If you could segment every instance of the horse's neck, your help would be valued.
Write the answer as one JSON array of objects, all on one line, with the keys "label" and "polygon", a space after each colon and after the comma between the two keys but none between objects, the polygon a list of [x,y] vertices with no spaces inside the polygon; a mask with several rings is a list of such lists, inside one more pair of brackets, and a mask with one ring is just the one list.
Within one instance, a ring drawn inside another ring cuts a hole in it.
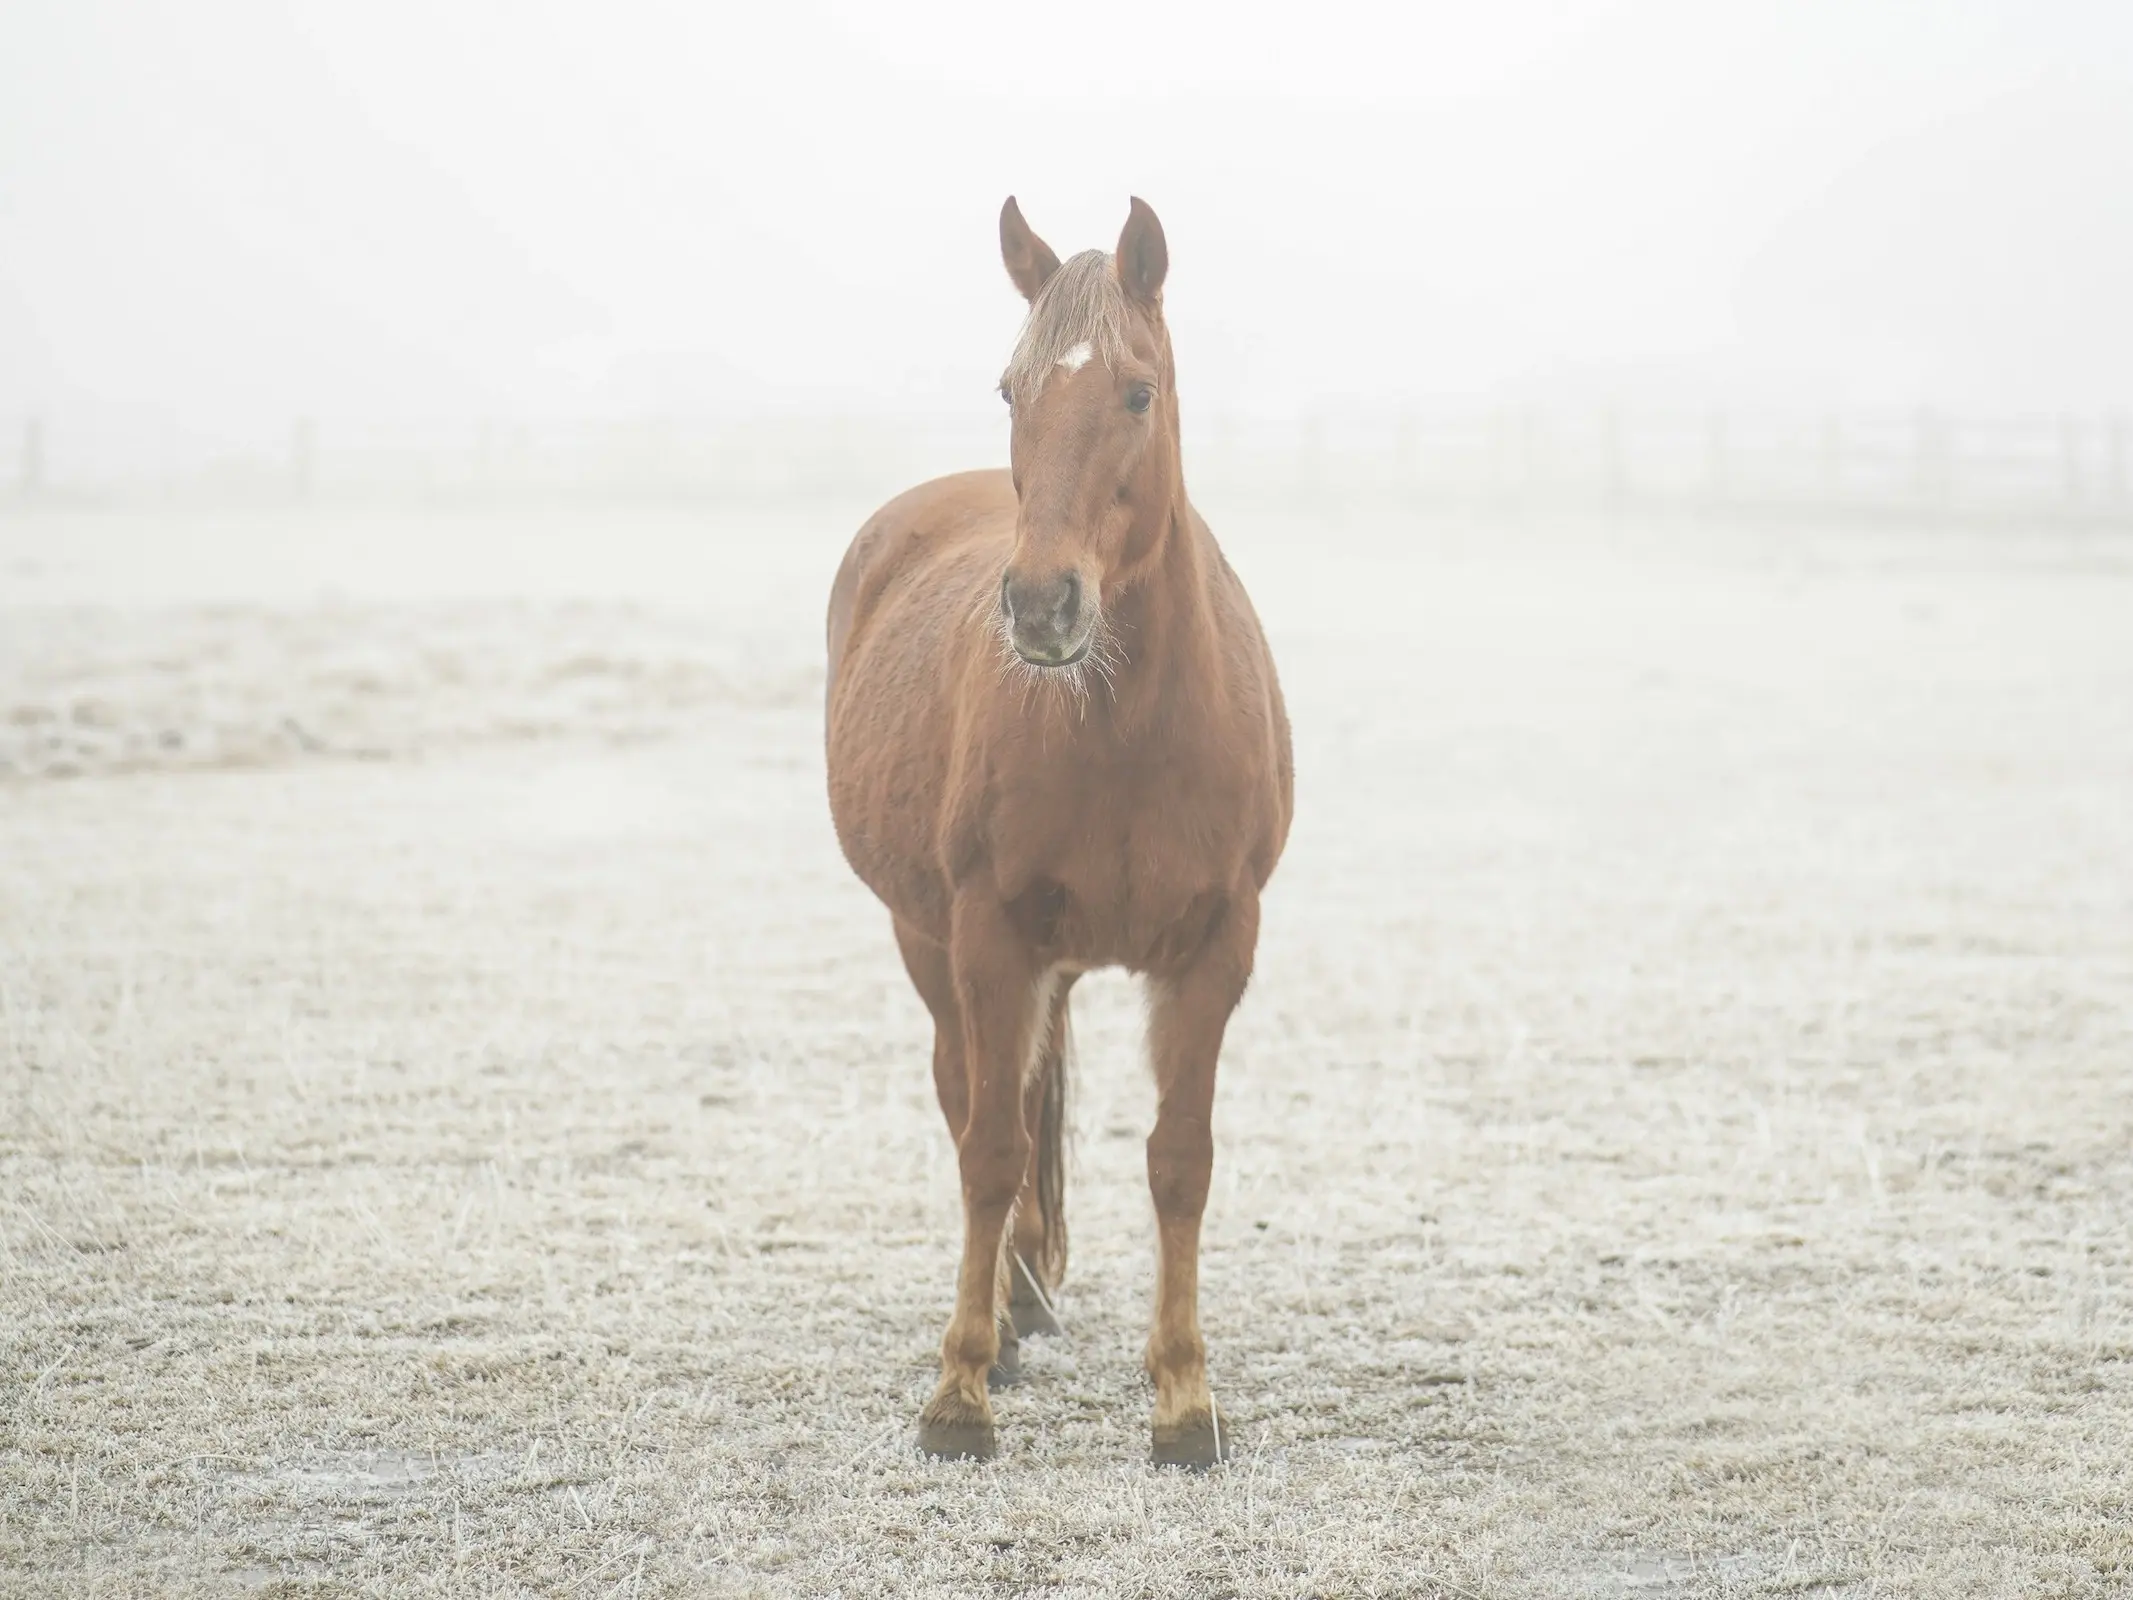
[{"label": "horse's neck", "polygon": [[1211,587],[1222,565],[1209,535],[1180,491],[1173,499],[1160,553],[1148,574],[1125,598],[1119,662],[1114,670],[1114,725],[1123,737],[1169,736],[1180,705],[1192,699],[1220,669],[1220,655],[1214,627],[1214,598]]}]

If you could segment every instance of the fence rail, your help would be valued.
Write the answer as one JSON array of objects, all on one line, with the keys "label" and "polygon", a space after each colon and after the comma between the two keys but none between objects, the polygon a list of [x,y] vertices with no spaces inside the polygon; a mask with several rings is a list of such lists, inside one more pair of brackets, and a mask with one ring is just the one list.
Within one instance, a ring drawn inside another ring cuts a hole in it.
[{"label": "fence rail", "polygon": [[[1359,409],[1281,422],[1217,416],[1187,431],[1190,478],[1204,492],[1299,503],[1350,502],[1514,508],[1682,509],[1702,514],[1873,516],[2133,525],[2133,427],[2122,417],[1976,418],[1943,413],[1782,415],[1716,410],[1696,414],[1534,408],[1462,413]],[[31,417],[17,424],[12,459],[0,459],[0,505],[169,501],[220,503],[459,501],[527,498],[737,500],[884,495],[923,476],[1003,459],[1005,422],[988,416],[768,419],[716,423],[662,420],[389,428],[293,419],[282,439],[244,451],[119,448]]]}]

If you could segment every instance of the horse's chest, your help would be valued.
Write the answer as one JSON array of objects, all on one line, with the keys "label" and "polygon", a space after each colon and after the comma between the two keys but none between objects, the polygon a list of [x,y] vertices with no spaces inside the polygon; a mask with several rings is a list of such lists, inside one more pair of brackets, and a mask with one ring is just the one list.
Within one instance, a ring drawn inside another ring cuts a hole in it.
[{"label": "horse's chest", "polygon": [[1070,963],[1158,969],[1188,960],[1226,904],[1249,851],[1247,798],[1157,772],[1123,780],[1067,784],[1049,796],[1049,803],[1000,817],[994,840],[994,864],[999,884],[1033,943]]}]

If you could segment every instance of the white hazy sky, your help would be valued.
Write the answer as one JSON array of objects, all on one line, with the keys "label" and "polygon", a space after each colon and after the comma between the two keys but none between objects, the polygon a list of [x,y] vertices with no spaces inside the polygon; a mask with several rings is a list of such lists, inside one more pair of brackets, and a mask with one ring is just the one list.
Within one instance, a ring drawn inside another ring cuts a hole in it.
[{"label": "white hazy sky", "polygon": [[1170,304],[1186,404],[1274,413],[1390,399],[1456,404],[1524,397],[2060,410],[2133,405],[2133,5],[2121,0],[1502,1],[1387,5],[1134,4],[532,3],[12,0],[0,12],[0,415],[154,414],[195,428],[283,428],[288,417],[446,419],[966,407],[989,398],[1021,309],[997,261],[995,211],[1009,191],[1060,253],[1113,241],[1131,192],[1156,205],[1172,241]]}]

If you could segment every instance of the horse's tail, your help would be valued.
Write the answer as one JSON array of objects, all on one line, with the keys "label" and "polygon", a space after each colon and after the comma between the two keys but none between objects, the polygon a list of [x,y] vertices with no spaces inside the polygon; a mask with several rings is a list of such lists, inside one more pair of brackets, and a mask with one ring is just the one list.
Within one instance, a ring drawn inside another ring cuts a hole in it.
[{"label": "horse's tail", "polygon": [[1046,1074],[1036,1132],[1036,1197],[1041,1225],[1041,1247],[1034,1265],[1047,1290],[1062,1282],[1069,1252],[1065,1213],[1065,1141],[1068,1118],[1067,1095],[1072,1048],[1070,1012],[1063,994],[1057,1003],[1057,1019],[1043,1065]]}]

